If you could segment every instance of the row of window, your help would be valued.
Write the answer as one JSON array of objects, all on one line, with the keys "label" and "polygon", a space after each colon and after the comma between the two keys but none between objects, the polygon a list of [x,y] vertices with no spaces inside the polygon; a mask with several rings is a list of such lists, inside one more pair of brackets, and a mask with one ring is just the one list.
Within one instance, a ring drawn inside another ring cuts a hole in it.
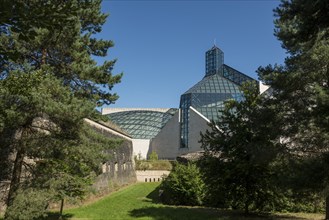
[{"label": "row of window", "polygon": [[[111,172],[111,164],[105,163],[103,163],[102,166],[102,173],[109,173]],[[129,162],[129,165],[125,163],[124,163],[120,166],[123,171],[128,169],[129,167],[130,165],[131,167],[131,162]],[[112,168],[115,171],[113,172],[117,172],[119,170],[119,166],[117,162],[114,163],[114,168]]]}]

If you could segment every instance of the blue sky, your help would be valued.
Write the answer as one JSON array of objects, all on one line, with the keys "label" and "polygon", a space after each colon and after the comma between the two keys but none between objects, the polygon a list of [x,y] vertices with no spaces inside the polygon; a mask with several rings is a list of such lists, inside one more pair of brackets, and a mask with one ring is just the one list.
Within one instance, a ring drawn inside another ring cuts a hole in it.
[{"label": "blue sky", "polygon": [[115,41],[115,46],[109,50],[106,60],[118,59],[112,73],[124,73],[121,83],[115,86],[112,91],[117,93],[120,97],[111,107],[165,107],[178,107],[181,93],[182,94],[203,78],[205,71],[205,52],[213,46],[215,40],[217,46],[224,51],[224,63],[252,77],[257,79],[256,71],[259,66],[283,62],[286,55],[279,42],[274,36],[273,9],[281,3],[276,0],[234,0],[192,1],[182,0],[178,1],[172,0],[163,1],[153,0],[144,1],[110,0],[102,2],[102,11],[110,14],[102,32],[98,37]]}]

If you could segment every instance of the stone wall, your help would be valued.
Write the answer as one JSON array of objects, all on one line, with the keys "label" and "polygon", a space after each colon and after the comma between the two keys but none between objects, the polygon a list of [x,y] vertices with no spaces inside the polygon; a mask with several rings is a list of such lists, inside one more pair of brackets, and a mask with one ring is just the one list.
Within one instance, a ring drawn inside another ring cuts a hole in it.
[{"label": "stone wall", "polygon": [[97,192],[102,193],[107,193],[120,186],[129,184],[130,183],[136,182],[136,177],[134,161],[133,156],[133,150],[132,141],[130,137],[116,131],[111,128],[90,120],[86,119],[86,122],[91,126],[98,132],[110,138],[116,138],[122,140],[122,144],[114,149],[109,150],[105,153],[109,155],[109,160],[102,164],[102,174],[97,177],[95,182],[93,186]]},{"label": "stone wall", "polygon": [[[104,153],[108,154],[110,159],[103,164],[102,167],[103,173],[97,177],[94,185],[93,186],[95,190],[99,193],[107,193],[120,186],[125,185],[136,182],[136,178],[135,167],[133,157],[133,152],[132,141],[130,137],[111,128],[101,124],[85,118],[85,122],[87,123],[98,132],[110,138],[122,139],[122,144],[114,149],[109,150]],[[0,213],[5,211],[4,201],[6,199],[9,188],[9,181],[0,181]],[[26,157],[25,162],[30,162]],[[30,161],[31,163],[34,161]]]},{"label": "stone wall", "polygon": [[136,182],[136,177],[133,160],[132,159],[132,143],[128,141],[124,141],[118,148],[106,152],[110,155],[110,159],[102,165],[102,169],[103,173],[97,177],[94,186],[97,191],[104,192],[106,193],[119,186],[125,185],[131,183]]}]

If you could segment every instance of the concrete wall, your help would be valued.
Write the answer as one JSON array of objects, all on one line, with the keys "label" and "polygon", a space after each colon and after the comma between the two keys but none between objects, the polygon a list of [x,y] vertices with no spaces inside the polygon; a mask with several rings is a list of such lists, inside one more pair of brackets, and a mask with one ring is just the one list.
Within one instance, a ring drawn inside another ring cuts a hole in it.
[{"label": "concrete wall", "polygon": [[140,159],[147,159],[148,151],[149,153],[150,144],[150,140],[148,139],[132,139],[133,148],[133,152],[134,156],[136,156]]},{"label": "concrete wall", "polygon": [[189,128],[189,133],[188,142],[189,150],[187,151],[192,152],[201,151],[201,143],[198,142],[202,139],[201,138],[200,132],[205,133],[206,130],[211,128],[207,124],[211,121],[204,116],[195,109],[192,107],[190,107],[190,111]]},{"label": "concrete wall", "polygon": [[179,111],[177,111],[174,116],[170,119],[157,135],[156,137],[151,140],[150,147],[150,152],[155,151],[158,155],[159,159],[176,159],[178,152],[178,151],[180,144],[180,138],[179,136],[180,132],[179,115]]},{"label": "concrete wall", "polygon": [[163,180],[164,176],[168,176],[170,172],[171,171],[163,170],[146,170],[144,171],[136,171],[137,181],[140,182],[158,182]]},{"label": "concrete wall", "polygon": [[176,113],[168,122],[155,138],[151,140],[150,147],[150,151],[155,151],[158,155],[160,159],[176,159],[176,157],[185,154],[193,152],[201,151],[201,145],[199,142],[201,138],[200,132],[204,132],[209,128],[208,124],[210,121],[195,109],[192,107],[190,107],[189,125],[189,137],[188,148],[180,148],[180,133],[179,112]]}]

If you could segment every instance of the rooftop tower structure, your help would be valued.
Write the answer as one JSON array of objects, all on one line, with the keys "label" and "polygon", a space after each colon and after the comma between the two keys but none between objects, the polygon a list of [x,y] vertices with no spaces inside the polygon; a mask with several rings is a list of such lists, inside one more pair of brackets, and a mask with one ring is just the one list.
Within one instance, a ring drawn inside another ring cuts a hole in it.
[{"label": "rooftop tower structure", "polygon": [[218,73],[222,75],[223,73],[224,55],[223,51],[219,49],[215,44],[211,49],[207,51],[205,55],[206,63],[206,72],[205,77]]},{"label": "rooftop tower structure", "polygon": [[210,50],[206,51],[205,58],[206,66],[206,72],[204,78],[184,93],[181,95],[180,104],[181,113],[180,118],[180,148],[189,148],[190,112],[192,108],[209,120],[217,120],[220,115],[220,110],[223,110],[225,101],[229,99],[234,99],[238,101],[242,100],[243,96],[242,91],[239,89],[243,82],[250,81],[257,81],[250,77],[236,70],[229,66],[224,64],[224,52],[214,45]]}]

